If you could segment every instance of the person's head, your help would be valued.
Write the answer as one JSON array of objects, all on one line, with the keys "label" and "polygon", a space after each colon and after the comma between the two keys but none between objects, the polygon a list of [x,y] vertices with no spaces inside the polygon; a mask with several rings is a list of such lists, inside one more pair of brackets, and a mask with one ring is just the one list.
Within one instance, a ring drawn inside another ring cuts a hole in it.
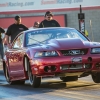
[{"label": "person's head", "polygon": [[20,24],[21,22],[21,17],[19,16],[15,16],[15,22],[16,24]]},{"label": "person's head", "polygon": [[37,28],[38,28],[40,23],[37,21],[35,23],[34,21],[34,26],[32,27]]},{"label": "person's head", "polygon": [[53,15],[51,11],[47,11],[45,14],[46,21],[47,20],[49,21],[53,19]]}]

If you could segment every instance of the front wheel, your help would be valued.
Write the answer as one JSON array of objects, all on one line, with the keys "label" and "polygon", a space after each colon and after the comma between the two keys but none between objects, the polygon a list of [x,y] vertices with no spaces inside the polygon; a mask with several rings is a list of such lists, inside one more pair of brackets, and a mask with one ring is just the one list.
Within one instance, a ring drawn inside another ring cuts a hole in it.
[{"label": "front wheel", "polygon": [[92,80],[96,83],[100,83],[100,72],[96,72],[98,73],[93,73],[91,74],[92,78]]},{"label": "front wheel", "polygon": [[40,86],[41,82],[41,77],[37,77],[34,75],[33,75],[30,67],[29,60],[27,64],[28,64],[28,73],[29,81],[32,87],[33,85],[34,88],[38,88]]}]

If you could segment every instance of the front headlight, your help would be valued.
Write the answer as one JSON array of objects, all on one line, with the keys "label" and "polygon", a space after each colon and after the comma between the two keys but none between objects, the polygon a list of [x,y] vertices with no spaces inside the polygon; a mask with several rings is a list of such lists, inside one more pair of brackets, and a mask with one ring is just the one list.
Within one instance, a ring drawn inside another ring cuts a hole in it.
[{"label": "front headlight", "polygon": [[92,48],[91,51],[91,53],[95,54],[99,54],[100,52],[100,48]]},{"label": "front headlight", "polygon": [[44,51],[40,52],[36,52],[34,56],[35,57],[47,57],[58,56],[58,53],[55,51]]}]

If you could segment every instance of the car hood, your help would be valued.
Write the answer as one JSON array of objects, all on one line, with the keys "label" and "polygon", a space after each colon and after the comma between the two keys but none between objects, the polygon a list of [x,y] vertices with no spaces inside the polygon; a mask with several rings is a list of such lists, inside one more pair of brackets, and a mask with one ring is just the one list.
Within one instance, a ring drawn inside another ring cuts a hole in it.
[{"label": "car hood", "polygon": [[80,39],[52,39],[54,40],[50,40],[47,44],[41,44],[32,48],[33,49],[35,49],[37,51],[52,50],[61,50],[74,49],[83,48],[87,48],[100,47],[100,43],[97,42],[83,41]]}]

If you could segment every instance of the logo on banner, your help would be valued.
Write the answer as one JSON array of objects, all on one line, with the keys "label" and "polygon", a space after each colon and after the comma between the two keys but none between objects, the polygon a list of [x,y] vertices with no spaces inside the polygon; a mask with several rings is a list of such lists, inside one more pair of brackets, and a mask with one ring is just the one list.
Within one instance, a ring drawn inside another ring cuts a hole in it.
[{"label": "logo on banner", "polygon": [[80,30],[83,34],[85,31],[85,24],[84,20],[81,20],[79,21],[80,25]]},{"label": "logo on banner", "polygon": [[72,0],[41,0],[41,4],[43,5],[50,4],[62,4],[66,3],[71,4],[72,2]]},{"label": "logo on banner", "polygon": [[56,4],[57,2],[57,0],[41,0],[41,4],[43,5],[50,4]]}]

